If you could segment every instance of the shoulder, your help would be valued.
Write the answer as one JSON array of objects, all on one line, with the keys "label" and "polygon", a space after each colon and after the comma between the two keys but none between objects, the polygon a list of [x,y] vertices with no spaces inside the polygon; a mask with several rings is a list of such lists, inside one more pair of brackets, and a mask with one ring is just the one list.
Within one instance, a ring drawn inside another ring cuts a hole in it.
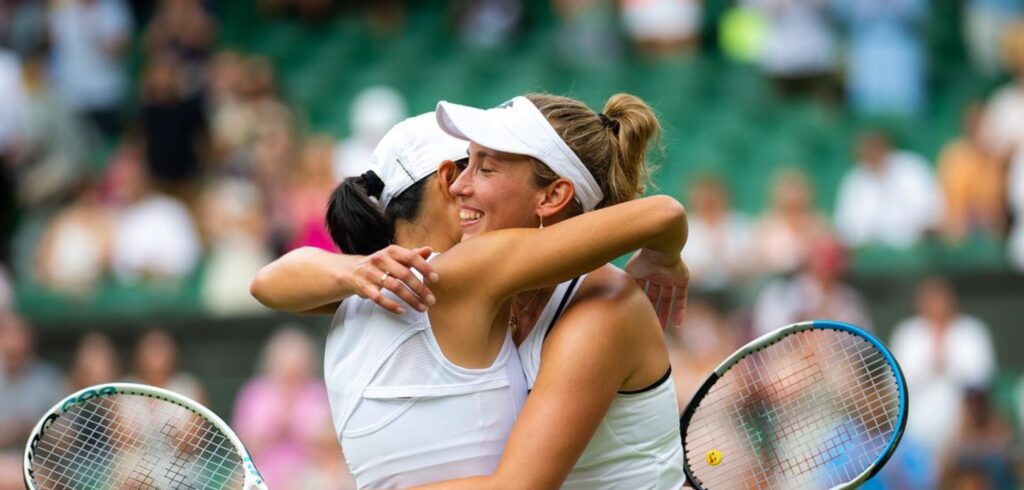
[{"label": "shoulder", "polygon": [[961,315],[956,319],[954,324],[957,332],[961,336],[968,336],[974,339],[979,339],[987,341],[991,336],[988,326],[979,318],[969,315]]},{"label": "shoulder", "polygon": [[917,175],[930,173],[930,167],[926,158],[918,153],[907,151],[898,151],[892,160],[896,169],[904,173]]},{"label": "shoulder", "polygon": [[614,265],[606,264],[587,275],[571,304],[575,305],[592,300],[597,301],[621,301],[635,295],[643,296],[643,292],[637,285],[634,279]]},{"label": "shoulder", "polygon": [[898,344],[902,347],[905,344],[912,344],[919,343],[917,341],[928,337],[925,326],[919,317],[914,316],[903,320],[896,325],[893,329],[891,342],[895,345]]},{"label": "shoulder", "polygon": [[[583,341],[600,344],[602,340],[612,341],[611,347],[626,345],[621,342],[634,342],[638,336],[634,335],[643,323],[650,323],[660,331],[656,317],[644,292],[628,274],[612,265],[605,265],[589,274],[563,315],[555,329],[561,332],[563,337],[573,337],[575,342]],[[577,340],[577,336],[586,338]]]}]

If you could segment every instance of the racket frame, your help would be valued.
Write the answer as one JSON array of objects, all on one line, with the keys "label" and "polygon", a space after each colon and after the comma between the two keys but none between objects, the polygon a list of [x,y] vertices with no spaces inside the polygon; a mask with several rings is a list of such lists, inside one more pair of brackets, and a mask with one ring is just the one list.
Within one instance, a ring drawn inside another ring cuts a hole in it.
[{"label": "racket frame", "polygon": [[244,480],[242,490],[268,490],[249,453],[233,430],[218,416],[213,411],[192,399],[171,391],[148,385],[129,383],[110,383],[84,388],[66,397],[51,408],[40,420],[33,429],[27,442],[24,457],[24,478],[27,490],[37,490],[32,478],[31,462],[34,456],[36,447],[48,428],[63,414],[72,408],[75,404],[97,398],[121,394],[153,398],[185,408],[205,419],[224,434],[239,455],[243,465]]},{"label": "racket frame", "polygon": [[684,452],[684,471],[688,484],[699,490],[709,490],[702,486],[692,472],[686,456],[686,430],[700,403],[720,378],[732,367],[751,354],[766,348],[794,333],[808,330],[825,329],[844,331],[865,339],[878,349],[894,372],[899,393],[900,409],[893,436],[886,447],[871,465],[849,482],[835,486],[830,490],[843,490],[856,488],[877,473],[891,457],[903,435],[907,421],[908,405],[908,394],[903,373],[895,358],[884,344],[870,333],[860,328],[846,323],[829,320],[816,320],[792,324],[765,334],[749,342],[720,363],[695,393],[686,407],[680,419],[680,431]]}]

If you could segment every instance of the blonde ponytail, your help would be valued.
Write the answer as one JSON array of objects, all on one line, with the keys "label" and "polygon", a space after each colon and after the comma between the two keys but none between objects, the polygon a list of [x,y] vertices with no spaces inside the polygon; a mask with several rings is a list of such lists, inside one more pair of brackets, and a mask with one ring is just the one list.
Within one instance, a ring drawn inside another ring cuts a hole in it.
[{"label": "blonde ponytail", "polygon": [[[598,204],[599,208],[631,200],[641,195],[645,191],[651,170],[646,160],[648,144],[660,136],[660,124],[650,107],[636,96],[620,93],[609,98],[602,114],[597,114],[579,101],[566,97],[548,94],[530,94],[526,96],[542,113],[562,139],[586,166],[600,186],[605,198]],[[559,177],[545,165],[539,163],[533,167],[536,185],[546,186]],[[582,210],[578,203],[574,203],[572,214],[579,214]]]}]

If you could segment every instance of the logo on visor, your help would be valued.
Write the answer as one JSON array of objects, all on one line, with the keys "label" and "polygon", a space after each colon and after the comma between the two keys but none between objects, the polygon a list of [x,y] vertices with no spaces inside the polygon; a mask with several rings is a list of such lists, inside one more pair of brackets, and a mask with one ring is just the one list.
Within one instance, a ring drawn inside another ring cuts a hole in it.
[{"label": "logo on visor", "polygon": [[495,107],[495,108],[502,109],[508,108],[513,106],[515,101],[515,99],[511,99],[507,101]]}]

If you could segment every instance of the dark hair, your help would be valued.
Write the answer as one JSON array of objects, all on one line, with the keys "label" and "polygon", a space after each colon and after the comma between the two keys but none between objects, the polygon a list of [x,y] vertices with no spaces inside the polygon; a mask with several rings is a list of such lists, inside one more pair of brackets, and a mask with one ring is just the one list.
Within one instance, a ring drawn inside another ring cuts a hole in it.
[{"label": "dark hair", "polygon": [[345,253],[361,255],[367,255],[382,249],[393,243],[395,231],[395,222],[400,219],[411,220],[418,216],[426,182],[434,177],[428,177],[420,180],[391,200],[386,209],[382,208],[376,199],[380,194],[379,176],[365,174],[347,178],[336,187],[329,200],[326,215],[326,225],[334,243]]}]

